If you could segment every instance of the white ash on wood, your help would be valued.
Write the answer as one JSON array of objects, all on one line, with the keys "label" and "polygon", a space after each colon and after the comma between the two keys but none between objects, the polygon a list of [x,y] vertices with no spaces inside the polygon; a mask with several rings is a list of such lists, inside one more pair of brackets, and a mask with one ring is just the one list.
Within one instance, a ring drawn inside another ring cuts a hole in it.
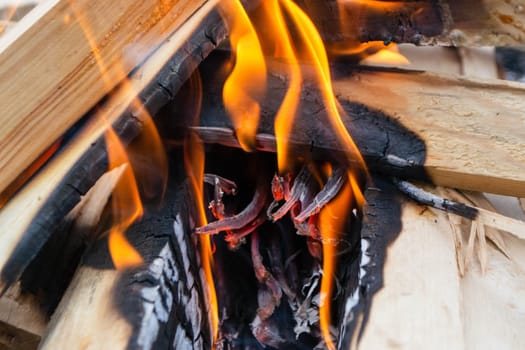
[{"label": "white ash on wood", "polygon": [[97,241],[86,253],[47,330],[40,345],[42,349],[52,349],[82,345],[90,347],[142,349],[192,347],[198,349],[211,348],[211,335],[206,304],[201,276],[199,259],[195,253],[199,249],[193,244],[197,241],[191,234],[189,203],[193,201],[185,184],[177,187],[177,181],[171,181],[166,196],[167,202],[162,204],[160,209],[148,208],[147,213],[128,230],[127,236],[144,258],[145,263],[135,268],[120,270],[114,270],[105,239]]}]

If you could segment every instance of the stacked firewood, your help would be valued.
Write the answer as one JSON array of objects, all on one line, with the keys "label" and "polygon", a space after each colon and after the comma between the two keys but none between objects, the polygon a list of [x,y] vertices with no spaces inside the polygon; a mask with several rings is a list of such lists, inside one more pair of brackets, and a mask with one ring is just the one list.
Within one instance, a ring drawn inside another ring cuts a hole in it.
[{"label": "stacked firewood", "polygon": [[[103,234],[108,218],[107,203],[127,164],[109,171],[103,133],[110,124],[126,145],[134,143],[150,116],[177,115],[168,129],[196,131],[205,142],[239,147],[223,109],[216,105],[223,83],[210,78],[223,61],[219,53],[203,64],[203,101],[200,124],[188,126],[184,104],[190,77],[205,58],[227,38],[227,30],[214,8],[216,1],[43,1],[15,26],[13,16],[0,42],[2,121],[0,143],[0,344],[10,348],[98,348],[211,348],[213,340],[208,312],[210,307],[196,239],[191,233],[195,225],[189,193],[176,155],[170,172],[177,174],[168,182],[165,206],[150,210],[127,234],[146,262],[135,269],[115,270],[107,251],[107,237]],[[322,5],[334,10],[336,2],[299,1],[311,14],[327,42],[334,44],[351,40],[397,42],[409,65],[375,66],[371,57],[356,66],[355,57],[334,59],[334,91],[348,116],[344,121],[372,173],[382,175],[375,183],[367,183],[364,193],[370,205],[364,207],[360,265],[364,272],[357,292],[348,293],[338,336],[340,348],[376,349],[396,346],[404,348],[522,348],[525,246],[525,153],[525,87],[503,78],[523,79],[522,67],[511,62],[524,54],[516,49],[495,47],[524,45],[525,10],[520,1],[480,0],[477,6],[468,1],[394,1],[395,9],[380,9],[375,2],[347,1],[348,11],[359,13],[357,36],[340,36],[333,32],[331,13],[315,11]],[[318,151],[319,157],[344,151],[322,130],[316,117],[319,102],[307,96],[291,142],[295,152]],[[276,150],[270,121],[279,106],[269,103],[265,108],[256,147],[268,153]],[[381,191],[401,205],[388,211],[378,197]],[[275,74],[270,81],[271,91],[280,92],[287,81]],[[393,209],[398,233],[390,235],[384,227],[392,228]],[[454,206],[469,210],[449,210]]]}]

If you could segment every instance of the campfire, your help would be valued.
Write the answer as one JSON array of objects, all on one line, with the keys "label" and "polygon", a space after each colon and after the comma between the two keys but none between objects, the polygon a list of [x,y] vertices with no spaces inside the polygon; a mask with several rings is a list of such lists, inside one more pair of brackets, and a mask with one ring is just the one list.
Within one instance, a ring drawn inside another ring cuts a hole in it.
[{"label": "campfire", "polygon": [[6,6],[0,45],[2,61],[4,120],[0,153],[0,339],[1,348],[280,349],[349,349],[461,347],[476,348],[495,344],[521,349],[523,271],[522,266],[525,231],[525,143],[523,105],[522,28],[525,11],[519,1],[481,1],[473,10],[466,1],[273,0],[253,1],[55,1]]}]

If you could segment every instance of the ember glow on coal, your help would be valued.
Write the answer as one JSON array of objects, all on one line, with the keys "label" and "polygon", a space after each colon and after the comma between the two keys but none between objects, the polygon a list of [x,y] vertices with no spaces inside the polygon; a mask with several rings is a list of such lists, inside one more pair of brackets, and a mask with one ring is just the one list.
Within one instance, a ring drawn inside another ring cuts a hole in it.
[{"label": "ember glow on coal", "polygon": [[[226,231],[226,239],[232,247],[238,245],[251,233],[251,254],[257,279],[266,288],[259,298],[260,303],[256,319],[252,323],[252,332],[261,344],[275,346],[280,336],[269,334],[272,325],[268,324],[275,308],[280,304],[283,291],[276,279],[265,268],[259,255],[258,228],[264,223],[265,215],[274,222],[281,220],[285,215],[289,215],[298,234],[306,237],[308,250],[318,265],[320,279],[315,321],[311,320],[311,325],[319,327],[325,346],[331,349],[335,348],[331,327],[331,300],[334,287],[335,247],[339,241],[339,234],[349,212],[355,205],[353,199],[363,197],[358,186],[349,185],[353,178],[352,171],[360,174],[364,172],[366,167],[356,146],[347,131],[341,119],[342,110],[339,106],[333,93],[328,58],[321,37],[311,20],[302,9],[290,0],[264,0],[250,18],[238,0],[221,1],[220,8],[229,28],[234,64],[223,90],[224,105],[230,115],[241,147],[245,150],[253,149],[259,120],[260,104],[264,102],[264,92],[267,70],[273,70],[264,63],[270,57],[284,62],[281,73],[288,78],[289,85],[275,119],[278,170],[272,179],[273,202],[268,199],[267,191],[268,181],[258,180],[252,201],[242,211],[227,214],[223,205],[223,189],[216,183],[215,195],[210,204],[211,211],[218,220],[195,230],[199,234],[215,234]],[[334,136],[346,151],[346,159],[334,170],[330,164],[305,164],[304,160],[290,154],[288,146],[303,86],[306,77],[315,82],[326,111],[326,123],[331,126]],[[345,169],[344,164],[359,164],[351,171]]]},{"label": "ember glow on coal", "polygon": [[[357,235],[351,235],[351,224],[359,225],[358,212],[352,213],[362,198],[353,194],[356,189],[353,177],[347,169],[324,162],[304,164],[298,171],[282,176],[277,175],[276,155],[268,153],[245,153],[239,150],[210,146],[204,174],[204,195],[208,204],[207,216],[214,217],[208,224],[195,228],[195,234],[211,238],[217,248],[214,254],[214,275],[219,313],[219,333],[217,346],[223,348],[259,348],[263,346],[273,348],[334,348],[337,341],[337,320],[341,318],[344,305],[342,287],[338,281],[342,274],[336,263],[342,259],[348,264],[349,256],[355,253]],[[235,159],[236,166],[232,166],[231,159]]]}]

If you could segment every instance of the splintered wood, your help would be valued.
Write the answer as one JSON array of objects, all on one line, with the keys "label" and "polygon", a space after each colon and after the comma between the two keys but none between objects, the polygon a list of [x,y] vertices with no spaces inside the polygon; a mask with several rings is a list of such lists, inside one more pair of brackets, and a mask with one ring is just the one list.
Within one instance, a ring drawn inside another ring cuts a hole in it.
[{"label": "splintered wood", "polygon": [[[489,349],[493,348],[520,349],[525,346],[521,331],[525,325],[524,309],[525,292],[525,278],[523,274],[525,251],[525,242],[504,234],[503,239],[512,258],[508,258],[498,249],[490,245],[486,246],[487,262],[486,273],[482,273],[480,264],[474,260],[470,262],[468,273],[462,279],[456,261],[454,240],[446,213],[434,211],[407,201],[403,206],[403,228],[398,238],[388,249],[388,257],[384,271],[384,288],[375,295],[367,325],[357,349],[378,349],[395,347],[405,349]],[[492,330],[487,332],[487,326]]]}]

